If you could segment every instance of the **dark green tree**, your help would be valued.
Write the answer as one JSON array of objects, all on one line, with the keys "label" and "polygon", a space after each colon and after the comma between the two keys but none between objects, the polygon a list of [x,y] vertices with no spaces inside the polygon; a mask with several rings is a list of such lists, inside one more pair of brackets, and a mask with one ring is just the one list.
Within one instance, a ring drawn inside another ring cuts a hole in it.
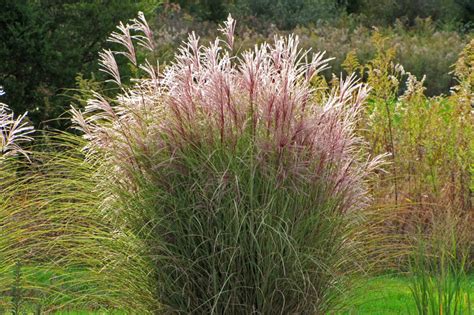
[{"label": "dark green tree", "polygon": [[89,74],[97,71],[97,53],[105,44],[106,39],[120,21],[125,21],[136,16],[138,11],[145,11],[148,15],[152,14],[159,1],[149,0],[25,0],[18,1],[0,0],[0,83],[6,94],[0,97],[0,102],[8,103],[13,110],[20,112],[29,111],[31,120],[38,126],[42,121],[51,126],[59,127],[63,125],[58,121],[49,121],[61,115],[68,107],[71,100],[69,90],[75,87],[75,78],[77,73]]},{"label": "dark green tree", "polygon": [[474,4],[473,0],[348,0],[347,9],[349,13],[363,14],[365,18],[364,22],[369,25],[391,25],[396,19],[400,19],[404,21],[408,24],[414,24],[417,17],[425,18],[430,17],[436,22],[441,23],[459,23],[464,24],[473,22]]},{"label": "dark green tree", "polygon": [[338,0],[238,0],[228,6],[236,15],[240,19],[250,16],[258,18],[268,22],[274,24],[281,29],[291,29],[299,25],[317,24],[318,22],[332,20],[337,17],[344,9],[345,5],[344,1]]},{"label": "dark green tree", "polygon": [[207,20],[216,22],[220,22],[225,19],[228,13],[228,5],[233,1],[227,0],[172,0],[169,2],[178,4],[181,8],[187,11],[191,14],[196,17],[200,20]]}]

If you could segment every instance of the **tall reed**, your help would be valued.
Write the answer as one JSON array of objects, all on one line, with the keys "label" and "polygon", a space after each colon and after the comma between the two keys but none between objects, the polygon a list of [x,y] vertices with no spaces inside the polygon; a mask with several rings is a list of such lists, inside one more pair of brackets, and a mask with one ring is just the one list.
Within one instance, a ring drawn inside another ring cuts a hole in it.
[{"label": "tall reed", "polygon": [[467,272],[470,262],[465,242],[459,241],[460,218],[449,214],[435,219],[434,229],[427,238],[426,232],[418,234],[414,242],[415,252],[411,255],[410,266],[410,288],[418,314],[426,315],[439,314],[472,314],[474,310],[471,303],[470,288],[467,276]]}]

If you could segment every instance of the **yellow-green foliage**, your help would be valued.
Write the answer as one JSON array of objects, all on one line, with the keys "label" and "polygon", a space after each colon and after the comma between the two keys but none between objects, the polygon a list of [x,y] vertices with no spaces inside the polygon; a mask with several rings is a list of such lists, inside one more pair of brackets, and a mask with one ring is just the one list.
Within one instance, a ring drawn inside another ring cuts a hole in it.
[{"label": "yellow-green foliage", "polygon": [[53,140],[38,139],[57,149],[46,153],[45,148],[37,147],[29,153],[30,162],[23,163],[11,158],[0,163],[0,313],[31,314],[41,311],[51,313],[58,310],[85,309],[89,311],[117,310],[145,315],[154,293],[150,286],[151,280],[147,258],[142,253],[142,241],[129,233],[126,228],[115,226],[98,210],[103,198],[102,193],[97,188],[97,181],[105,176],[97,168],[97,161],[86,161],[80,150],[82,142],[77,136],[56,135]]},{"label": "yellow-green foliage", "polygon": [[471,164],[471,195],[474,188],[474,181],[472,175],[474,171],[474,161],[473,157],[474,153],[474,136],[472,136],[472,122],[474,102],[474,40],[472,40],[464,49],[461,54],[459,59],[455,65],[454,72],[458,80],[458,84],[453,89],[453,93],[451,97],[451,100],[459,104],[459,111],[462,116],[463,127],[471,131],[471,135],[464,140],[468,143],[464,144],[469,146],[468,155],[463,159]]},{"label": "yellow-green foliage", "polygon": [[343,65],[349,70],[359,69],[360,73],[372,88],[366,110],[361,120],[361,131],[369,145],[373,155],[388,151],[391,155],[391,164],[387,168],[388,172],[374,190],[377,195],[377,204],[394,205],[402,217],[397,219],[402,223],[395,225],[396,232],[406,233],[421,223],[426,231],[431,231],[434,216],[448,213],[467,221],[472,217],[471,181],[472,174],[471,169],[474,158],[474,128],[471,107],[473,103],[474,61],[474,40],[466,46],[454,67],[454,74],[459,82],[448,96],[426,97],[424,83],[425,77],[419,79],[395,63],[395,50],[387,45],[387,40],[376,31],[371,39],[378,50],[374,58],[364,65],[359,65],[354,53],[349,53]]}]

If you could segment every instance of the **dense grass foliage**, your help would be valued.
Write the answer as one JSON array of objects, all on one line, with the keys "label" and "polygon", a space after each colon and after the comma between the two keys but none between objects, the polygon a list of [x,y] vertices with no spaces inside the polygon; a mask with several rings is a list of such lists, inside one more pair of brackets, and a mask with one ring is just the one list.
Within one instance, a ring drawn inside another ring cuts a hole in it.
[{"label": "dense grass foliage", "polygon": [[[97,165],[91,161],[85,161],[80,149],[82,144],[81,139],[68,135],[53,135],[42,141],[47,141],[47,146],[36,146],[29,156],[30,162],[9,161],[5,160],[0,164],[2,177],[0,201],[0,225],[2,232],[0,239],[0,307],[3,312],[13,312],[17,314],[39,312],[50,312],[60,309],[75,309],[137,311],[146,312],[153,296],[153,290],[148,274],[150,266],[146,256],[142,255],[142,242],[125,230],[114,227],[98,209],[102,201],[100,192],[97,188],[98,175]],[[47,147],[53,145],[59,150],[51,152]]]},{"label": "dense grass foliage", "polygon": [[[456,245],[448,239],[426,241],[423,236],[419,236],[417,251],[410,262],[411,280],[410,288],[418,314],[472,314],[473,310],[472,307],[468,280],[466,276],[466,260],[468,259],[461,249],[458,253]],[[434,257],[432,253],[436,253]]]},{"label": "dense grass foliage", "polygon": [[[360,146],[363,140],[355,135],[357,116],[368,90],[351,76],[330,91],[320,93],[309,84],[313,77],[327,66],[322,54],[314,54],[309,62],[307,53],[298,49],[298,39],[291,36],[286,39],[276,37],[273,45],[263,43],[237,57],[232,54],[235,23],[230,16],[222,30],[226,40],[217,39],[208,46],[201,46],[198,37],[192,34],[176,56],[175,62],[162,73],[149,63],[139,67],[149,75],[130,89],[124,88],[112,51],[104,51],[101,61],[103,68],[124,91],[111,101],[98,94],[88,102],[84,114],[74,110],[74,119],[89,141],[88,150],[104,158],[116,172],[107,184],[111,200],[101,206],[106,213],[115,210],[116,219],[145,239],[149,253],[156,265],[157,305],[161,303],[165,311],[185,313],[195,312],[224,313],[324,312],[339,306],[347,289],[347,275],[361,271],[364,256],[356,232],[363,216],[358,212],[367,206],[369,199],[366,180],[380,160],[367,155]],[[125,45],[126,51],[120,52],[136,65],[134,39],[147,49],[154,47],[146,21],[141,17],[113,34],[112,39]]]}]

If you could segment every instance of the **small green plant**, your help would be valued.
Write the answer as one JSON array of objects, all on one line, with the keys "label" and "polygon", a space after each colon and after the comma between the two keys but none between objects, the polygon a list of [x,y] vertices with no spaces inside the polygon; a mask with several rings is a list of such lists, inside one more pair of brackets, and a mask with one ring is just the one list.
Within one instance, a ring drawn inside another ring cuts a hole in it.
[{"label": "small green plant", "polygon": [[420,233],[415,240],[414,252],[409,263],[409,272],[411,279],[410,288],[418,315],[441,315],[472,314],[472,309],[466,272],[468,261],[468,254],[466,248],[457,239],[459,236],[455,229],[452,221],[445,221],[440,231],[437,226],[427,238],[425,234]]}]

